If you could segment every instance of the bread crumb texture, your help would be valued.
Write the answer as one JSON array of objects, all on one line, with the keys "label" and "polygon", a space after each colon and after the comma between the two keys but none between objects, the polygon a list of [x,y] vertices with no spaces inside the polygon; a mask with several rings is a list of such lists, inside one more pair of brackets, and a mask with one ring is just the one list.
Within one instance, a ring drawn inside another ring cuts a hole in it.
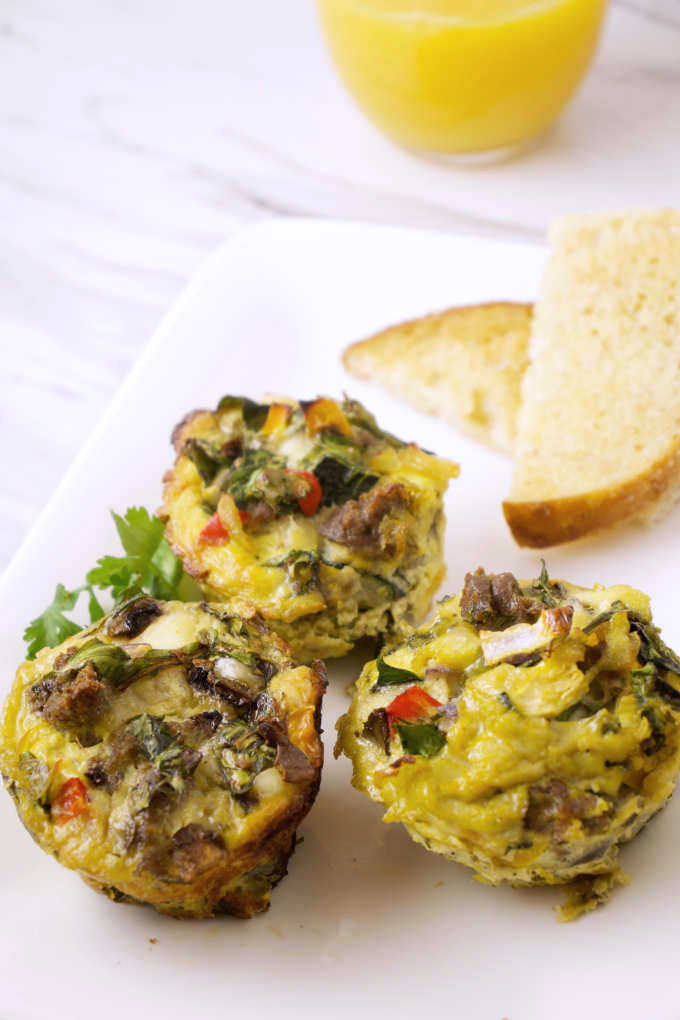
[{"label": "bread crumb texture", "polygon": [[526,367],[532,306],[509,301],[452,308],[393,326],[351,346],[344,352],[343,363],[349,374],[379,383],[396,396],[426,413],[443,418],[475,439],[509,454],[512,450],[520,401],[521,382]]},{"label": "bread crumb texture", "polygon": [[519,544],[537,547],[564,542],[614,524],[656,516],[680,495],[680,215],[672,210],[562,218],[550,230],[553,254],[547,266],[534,315],[530,346],[530,364],[523,382],[523,401],[519,416],[514,483],[510,498],[504,505],[506,518]]}]

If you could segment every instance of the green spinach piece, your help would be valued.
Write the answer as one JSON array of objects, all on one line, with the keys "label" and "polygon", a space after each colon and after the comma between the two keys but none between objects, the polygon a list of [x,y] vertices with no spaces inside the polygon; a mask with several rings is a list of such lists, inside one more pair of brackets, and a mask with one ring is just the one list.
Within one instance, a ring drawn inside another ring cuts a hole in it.
[{"label": "green spinach piece", "polygon": [[143,754],[149,761],[153,761],[175,744],[176,740],[175,736],[164,723],[162,717],[156,716],[147,713],[143,713],[129,720],[126,725],[126,729],[136,740]]},{"label": "green spinach piece", "polygon": [[[126,729],[136,740],[143,755],[163,777],[168,779],[170,787],[177,793],[181,792],[187,774],[194,768],[201,756],[185,749],[161,717],[147,713],[143,713],[128,721]],[[151,793],[155,787],[152,782],[150,789]]]},{"label": "green spinach piece", "polygon": [[129,655],[119,645],[103,643],[96,638],[91,638],[82,644],[66,664],[68,670],[78,670],[88,662],[92,662],[100,677],[107,679],[115,686],[122,684],[128,677],[129,668],[133,661]]},{"label": "green spinach piece", "polygon": [[225,452],[218,446],[205,440],[197,438],[190,438],[185,443],[182,449],[183,454],[192,460],[200,476],[207,485],[211,484],[220,470],[233,463],[236,458],[233,452]]},{"label": "green spinach piece", "polygon": [[291,588],[295,594],[303,594],[314,588],[318,587],[319,575],[319,557],[317,552],[313,550],[293,550],[287,554],[269,561],[264,565],[268,566],[282,568],[286,570]]},{"label": "green spinach piece", "polygon": [[421,683],[423,679],[410,670],[388,664],[381,657],[377,661],[378,678],[374,686],[376,688],[393,685]]},{"label": "green spinach piece", "polygon": [[386,593],[383,589],[382,598],[386,595],[393,601],[404,596],[410,587],[404,578],[398,578],[403,583],[397,584],[395,580],[387,578],[380,574],[361,569],[353,565],[346,562],[337,562],[319,554],[318,557],[319,562],[330,569],[341,570],[348,568],[359,574],[369,585],[374,584],[387,589]]},{"label": "green spinach piece", "polygon": [[276,757],[276,749],[265,742],[255,729],[241,722],[235,721],[226,724],[219,730],[218,764],[220,772],[230,791],[235,796],[242,796],[250,790],[257,775],[274,764]]},{"label": "green spinach piece", "polygon": [[554,608],[562,604],[565,596],[565,591],[562,585],[557,582],[551,581],[549,575],[546,564],[544,559],[541,559],[542,567],[539,577],[533,583],[526,591],[527,595],[536,598],[548,608]]},{"label": "green spinach piece", "polygon": [[379,476],[365,470],[362,450],[353,440],[331,431],[326,431],[319,434],[315,445],[304,461],[304,467],[314,472],[322,488],[322,506],[340,505],[350,499],[355,499],[375,485],[379,480]]},{"label": "green spinach piece", "polygon": [[630,671],[631,684],[631,688],[639,704],[644,704],[653,693],[655,685],[655,681],[657,673],[655,666],[651,663],[647,663],[643,668]]},{"label": "green spinach piece", "polygon": [[615,719],[612,720],[606,720],[602,722],[601,733],[604,735],[621,732],[621,722]]},{"label": "green spinach piece", "polygon": [[650,662],[661,669],[674,674],[680,677],[680,659],[662,640],[658,630],[653,624],[645,622],[635,614],[629,614],[631,629],[640,636],[640,657],[645,662]]},{"label": "green spinach piece", "polygon": [[446,741],[445,734],[433,723],[415,723],[397,722],[396,727],[402,743],[403,748],[406,753],[420,755],[424,757],[432,757],[441,751]]},{"label": "green spinach piece", "polygon": [[290,494],[290,481],[284,472],[285,464],[283,459],[264,449],[247,449],[221,483],[221,490],[231,493],[238,507],[244,507],[249,500],[263,500],[274,509],[278,509],[285,504],[293,505],[295,501]]},{"label": "green spinach piece", "polygon": [[579,720],[587,717],[593,714],[592,710],[581,701],[579,701],[565,708],[561,713],[554,717],[556,722],[565,722]]},{"label": "green spinach piece", "polygon": [[[654,625],[643,620],[635,614],[629,613],[630,628],[632,632],[637,633],[640,639],[640,646],[639,657],[645,665],[652,663],[658,670],[680,677],[680,658],[662,641],[658,630]],[[675,710],[680,710],[680,690],[666,678],[657,673],[656,680],[661,697],[671,705]]]},{"label": "green spinach piece", "polygon": [[641,744],[641,749],[646,756],[650,756],[654,754],[664,746],[666,742],[666,738],[665,727],[663,719],[654,708],[650,707],[644,710],[642,714],[648,721],[650,726],[651,732],[650,736]]},{"label": "green spinach piece", "polygon": [[[379,591],[381,586],[383,589],[383,598],[385,594],[384,590],[386,587],[388,596],[392,600],[396,600],[404,596],[409,589],[406,587],[401,587],[393,580],[386,578],[379,574],[364,570],[354,568],[361,577],[365,579],[369,584],[373,583],[378,586]],[[344,564],[337,564],[324,560],[321,560],[329,566],[335,567],[344,566]]]},{"label": "green spinach piece", "polygon": [[100,676],[110,681],[117,688],[125,686],[141,674],[157,671],[161,667],[175,663],[194,654],[201,646],[196,642],[176,650],[150,649],[137,658],[132,658],[121,646],[102,642],[95,636],[86,641],[66,662],[64,668],[66,672],[76,671],[89,662],[93,664]]},{"label": "green spinach piece", "polygon": [[240,409],[244,425],[252,431],[259,431],[266,420],[270,405],[258,403],[247,397],[229,395],[222,398],[219,403],[217,409],[217,415],[235,409]]},{"label": "green spinach piece", "polygon": [[377,475],[346,464],[334,458],[325,456],[314,467],[314,472],[322,488],[322,506],[341,505],[352,499],[357,499],[363,494],[375,486],[380,479]]},{"label": "green spinach piece", "polygon": [[342,410],[350,424],[363,429],[382,441],[396,449],[404,447],[406,443],[395,436],[379,427],[375,418],[360,402],[345,395],[342,405]]}]

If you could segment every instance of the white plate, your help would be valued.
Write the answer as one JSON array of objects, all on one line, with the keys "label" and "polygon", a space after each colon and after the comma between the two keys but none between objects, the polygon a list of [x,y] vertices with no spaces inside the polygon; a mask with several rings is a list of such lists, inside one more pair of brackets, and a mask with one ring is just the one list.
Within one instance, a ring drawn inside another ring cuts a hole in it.
[{"label": "white plate", "polygon": [[[268,913],[252,920],[173,921],[144,908],[114,905],[37,850],[19,824],[8,796],[0,798],[3,837],[0,1014],[5,1019],[150,1017],[167,1020],[199,1016],[341,1017],[385,1013],[412,1018],[440,1013],[455,1020],[560,1020],[566,1017],[673,1020],[678,1018],[680,925],[673,906],[680,892],[675,853],[680,837],[680,803],[673,803],[622,855],[634,881],[605,908],[572,925],[558,925],[551,910],[559,891],[491,889],[476,882],[469,871],[423,851],[398,826],[382,824],[380,808],[350,787],[348,762],[333,760],[334,723],[346,703],[344,686],[361,664],[357,656],[329,668],[331,684],[324,708],[327,758],[319,800],[300,830],[304,837]],[[500,505],[510,480],[510,462],[342,374],[338,355],[344,344],[388,323],[458,302],[534,296],[545,252],[539,247],[360,225],[286,221],[258,226],[226,245],[210,259],[159,329],[12,563],[0,586],[0,618],[7,624],[0,652],[6,687],[22,655],[21,628],[50,600],[56,581],[75,586],[98,555],[118,548],[107,510],[159,503],[161,475],[170,462],[169,431],[185,410],[212,404],[224,393],[279,391],[305,396],[349,390],[376,411],[382,425],[460,461],[463,470],[448,495],[447,589],[459,587],[465,571],[478,565],[534,576],[538,557],[517,550],[504,524]],[[680,518],[677,512],[651,531],[624,531],[549,553],[551,572],[583,583],[624,581],[648,590],[668,642],[679,642],[674,582]]]}]

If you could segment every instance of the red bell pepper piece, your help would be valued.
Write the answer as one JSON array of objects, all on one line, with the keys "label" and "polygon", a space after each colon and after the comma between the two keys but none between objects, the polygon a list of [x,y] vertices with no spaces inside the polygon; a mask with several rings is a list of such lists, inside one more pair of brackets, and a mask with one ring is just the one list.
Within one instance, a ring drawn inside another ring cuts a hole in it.
[{"label": "red bell pepper piece", "polygon": [[208,544],[217,544],[229,541],[230,537],[229,531],[223,524],[216,510],[208,522],[202,530],[200,534],[200,540]]},{"label": "red bell pepper piece", "polygon": [[395,720],[407,722],[412,722],[417,720],[434,716],[442,704],[432,697],[419,686],[414,684],[394,699],[386,708],[391,734]]},{"label": "red bell pepper piece", "polygon": [[301,511],[305,516],[312,516],[318,508],[322,498],[322,488],[316,476],[311,472],[303,470],[299,470],[285,469],[285,473],[294,474],[303,479],[309,484],[310,488],[306,495],[298,499],[298,504]]},{"label": "red bell pepper piece", "polygon": [[65,781],[51,806],[51,814],[54,825],[63,824],[86,811],[88,798],[84,783],[76,776]]}]

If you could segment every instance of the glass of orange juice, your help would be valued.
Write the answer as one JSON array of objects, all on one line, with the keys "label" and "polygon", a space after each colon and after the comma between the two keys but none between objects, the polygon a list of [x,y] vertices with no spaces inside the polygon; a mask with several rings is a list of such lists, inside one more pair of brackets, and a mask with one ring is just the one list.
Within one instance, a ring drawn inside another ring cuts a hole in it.
[{"label": "glass of orange juice", "polygon": [[386,134],[405,147],[427,153],[506,155],[536,139],[556,119],[582,80],[596,48],[607,0],[317,0],[323,29],[332,56],[347,87],[365,114]]}]

